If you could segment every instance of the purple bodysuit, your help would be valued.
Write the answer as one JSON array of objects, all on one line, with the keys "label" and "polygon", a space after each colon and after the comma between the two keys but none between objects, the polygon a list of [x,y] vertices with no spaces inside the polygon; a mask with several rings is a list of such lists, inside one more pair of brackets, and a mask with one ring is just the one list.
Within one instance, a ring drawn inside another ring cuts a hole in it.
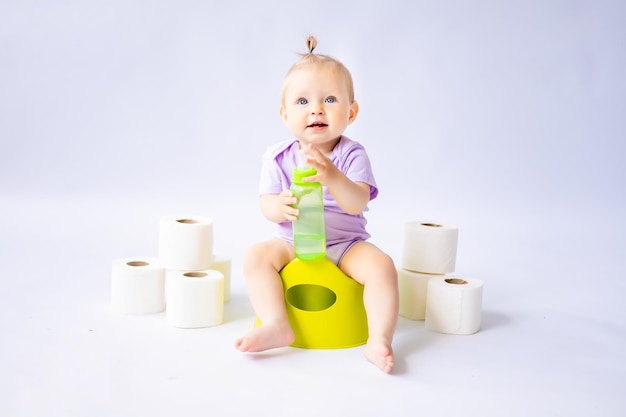
[{"label": "purple bodysuit", "polygon": [[[328,190],[324,187],[325,224],[327,247],[327,257],[338,265],[346,251],[356,242],[370,238],[365,226],[367,222],[363,214],[351,215],[342,210],[338,205]],[[292,171],[298,164],[299,143],[295,139],[277,144],[268,148],[263,156],[262,168],[259,186],[259,194],[278,194],[285,190],[290,188]],[[378,189],[372,171],[370,161],[363,146],[343,135],[329,156],[333,164],[353,182],[363,182],[370,185],[370,201],[378,195]],[[277,237],[287,241],[293,244],[293,234],[291,222],[286,221],[278,224]]]}]

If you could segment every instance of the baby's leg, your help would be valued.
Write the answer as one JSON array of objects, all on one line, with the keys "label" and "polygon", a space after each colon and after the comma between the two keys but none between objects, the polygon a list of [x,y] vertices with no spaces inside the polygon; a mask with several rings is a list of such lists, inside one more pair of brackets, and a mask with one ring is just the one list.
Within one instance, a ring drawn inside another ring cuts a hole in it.
[{"label": "baby's leg", "polygon": [[284,300],[284,292],[279,272],[293,257],[293,249],[290,244],[278,239],[253,245],[246,253],[244,259],[244,273],[249,297],[256,314],[262,324],[258,327],[254,328],[245,336],[235,341],[235,347],[243,352],[257,352],[269,349],[287,346],[293,343],[294,335],[288,320]]},{"label": "baby's leg", "polygon": [[393,353],[391,345],[398,317],[398,296],[397,273],[392,259],[373,244],[364,241],[353,245],[344,256],[339,267],[349,276],[364,285],[364,305],[367,313],[369,336],[365,351],[366,358],[385,372],[390,373],[394,363]]}]

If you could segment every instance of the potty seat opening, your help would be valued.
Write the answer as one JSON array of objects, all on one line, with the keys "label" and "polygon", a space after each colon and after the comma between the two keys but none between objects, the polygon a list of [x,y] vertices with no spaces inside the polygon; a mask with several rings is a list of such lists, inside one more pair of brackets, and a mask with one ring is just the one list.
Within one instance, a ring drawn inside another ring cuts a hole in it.
[{"label": "potty seat opening", "polygon": [[326,287],[315,284],[299,284],[291,287],[286,291],[285,296],[286,301],[292,306],[300,310],[313,312],[326,310],[334,305],[337,300],[337,296],[335,292]]}]

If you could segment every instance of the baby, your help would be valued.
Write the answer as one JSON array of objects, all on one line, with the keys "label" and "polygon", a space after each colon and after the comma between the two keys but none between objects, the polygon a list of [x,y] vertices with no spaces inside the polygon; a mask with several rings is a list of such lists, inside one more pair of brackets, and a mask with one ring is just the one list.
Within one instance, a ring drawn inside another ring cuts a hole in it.
[{"label": "baby", "polygon": [[327,255],[344,273],[364,286],[364,305],[367,313],[369,336],[364,352],[367,359],[385,372],[390,373],[394,364],[392,340],[398,317],[398,299],[397,272],[391,258],[367,240],[366,221],[363,215],[369,201],[377,196],[378,191],[367,154],[363,146],[342,135],[346,128],[356,119],[359,108],[355,100],[351,74],[342,63],[331,57],[313,53],[317,43],[313,36],[307,39],[308,51],[289,70],[283,83],[280,116],[295,138],[268,148],[264,156],[260,184],[260,204],[262,212],[267,219],[278,224],[278,236],[271,240],[255,244],[246,251],[243,267],[250,301],[262,325],[253,329],[245,336],[236,341],[235,345],[241,352],[257,352],[290,345],[295,339],[286,312],[283,286],[278,272],[295,258],[291,222],[298,220],[299,211],[292,206],[298,202],[290,190],[292,169],[298,164],[298,152],[304,153],[307,165],[317,169],[317,174],[304,180],[312,182],[320,182],[324,187],[324,201],[327,247]]}]

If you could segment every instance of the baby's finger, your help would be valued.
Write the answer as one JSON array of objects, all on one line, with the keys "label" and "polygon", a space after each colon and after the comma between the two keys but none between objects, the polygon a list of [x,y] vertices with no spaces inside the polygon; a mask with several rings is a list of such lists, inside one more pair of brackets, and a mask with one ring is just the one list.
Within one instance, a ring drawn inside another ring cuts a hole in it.
[{"label": "baby's finger", "polygon": [[289,190],[285,190],[279,194],[279,200],[281,204],[286,205],[291,205],[296,204],[297,200],[293,195],[293,193]]},{"label": "baby's finger", "polygon": [[280,201],[281,201],[282,205],[287,206],[291,206],[297,204],[297,198],[293,197],[282,197]]},{"label": "baby's finger", "polygon": [[[301,180],[304,182],[320,182],[321,176],[318,174],[315,175],[306,177],[305,177]],[[318,171],[319,173],[319,170]]]},{"label": "baby's finger", "polygon": [[296,221],[298,217],[299,213],[299,210],[291,207],[289,206],[285,206],[283,213],[286,220],[291,221]]}]

